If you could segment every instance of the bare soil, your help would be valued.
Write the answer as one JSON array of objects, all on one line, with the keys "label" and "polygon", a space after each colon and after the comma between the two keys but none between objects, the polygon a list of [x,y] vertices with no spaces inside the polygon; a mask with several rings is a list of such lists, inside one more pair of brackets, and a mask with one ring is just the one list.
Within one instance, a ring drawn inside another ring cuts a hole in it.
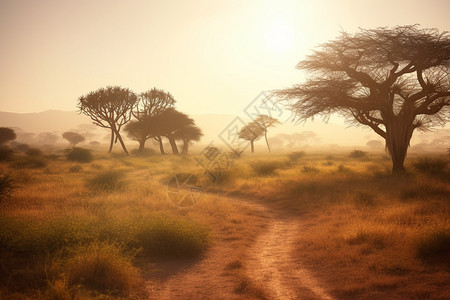
[{"label": "bare soil", "polygon": [[246,200],[229,198],[229,200],[242,207],[246,221],[236,225],[237,231],[230,231],[229,225],[216,229],[214,245],[200,258],[191,260],[167,261],[149,265],[146,277],[145,287],[150,299],[332,299],[327,293],[326,288],[313,276],[311,272],[303,267],[299,258],[293,257],[294,244],[301,229],[299,220],[293,217],[273,211],[262,205]]}]

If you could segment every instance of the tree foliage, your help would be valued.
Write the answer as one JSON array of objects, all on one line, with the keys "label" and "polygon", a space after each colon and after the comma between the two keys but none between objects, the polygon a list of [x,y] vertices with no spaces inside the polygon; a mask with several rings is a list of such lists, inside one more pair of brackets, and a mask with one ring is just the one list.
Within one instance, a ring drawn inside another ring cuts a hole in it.
[{"label": "tree foliage", "polygon": [[263,131],[267,147],[270,153],[271,151],[269,144],[267,135],[268,129],[269,128],[281,123],[278,120],[278,119],[271,117],[267,115],[261,114],[262,115],[258,115],[256,119],[254,121],[262,130]]},{"label": "tree foliage", "polygon": [[105,88],[101,88],[86,95],[82,96],[78,99],[78,107],[80,112],[90,117],[95,125],[105,128],[109,128],[111,131],[111,138],[109,151],[111,152],[113,147],[114,139],[119,140],[126,155],[128,155],[128,152],[121,136],[120,133],[121,128],[131,120],[131,113],[137,102],[137,95],[129,89],[116,86],[113,87],[109,86]]},{"label": "tree foliage", "polygon": [[187,154],[189,145],[194,141],[199,141],[203,135],[202,130],[194,124],[190,124],[181,127],[175,131],[174,136],[176,140],[181,140],[183,143],[182,150],[182,154]]},{"label": "tree foliage", "polygon": [[417,25],[362,30],[352,35],[344,32],[337,39],[324,44],[312,54],[298,64],[297,68],[311,72],[311,76],[305,83],[274,93],[282,99],[289,101],[290,108],[295,112],[298,119],[303,120],[319,115],[327,119],[331,113],[338,113],[346,117],[348,121],[354,124],[368,126],[385,139],[387,148],[392,158],[394,173],[404,173],[404,161],[413,131],[418,128],[425,128],[439,124],[443,124],[449,120],[450,112],[449,70],[450,62],[450,38],[448,32],[440,32],[436,29],[422,29]]},{"label": "tree foliage", "polygon": [[15,139],[16,139],[16,135],[13,129],[5,127],[0,127],[0,145],[2,145],[6,143]]},{"label": "tree foliage", "polygon": [[241,129],[238,134],[238,137],[242,139],[250,141],[251,147],[251,152],[254,153],[254,142],[258,140],[262,137],[264,133],[263,129],[258,123],[254,122],[249,123],[243,127]]},{"label": "tree foliage", "polygon": [[84,141],[85,141],[85,139],[81,134],[74,132],[64,132],[62,136],[65,139],[74,147],[75,147],[75,145]]}]

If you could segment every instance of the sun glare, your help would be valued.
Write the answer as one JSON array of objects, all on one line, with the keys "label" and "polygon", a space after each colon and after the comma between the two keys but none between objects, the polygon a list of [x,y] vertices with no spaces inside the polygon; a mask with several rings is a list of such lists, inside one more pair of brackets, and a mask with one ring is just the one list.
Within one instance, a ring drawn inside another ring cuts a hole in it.
[{"label": "sun glare", "polygon": [[282,22],[278,22],[271,25],[268,29],[266,39],[268,47],[273,51],[278,53],[282,53],[287,51],[291,45],[292,41],[292,32],[291,28]]}]

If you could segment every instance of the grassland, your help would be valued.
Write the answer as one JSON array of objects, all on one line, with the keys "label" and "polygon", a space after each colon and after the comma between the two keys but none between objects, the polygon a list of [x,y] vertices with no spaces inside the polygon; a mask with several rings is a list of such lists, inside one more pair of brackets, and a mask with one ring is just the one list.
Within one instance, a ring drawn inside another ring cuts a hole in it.
[{"label": "grassland", "polygon": [[[17,157],[10,161],[1,163],[1,171],[14,179],[15,191],[1,200],[0,223],[0,299],[40,299],[145,298],[149,296],[144,286],[153,272],[147,266],[178,259],[202,261],[215,246],[233,242],[233,253],[227,253],[226,272],[230,273],[236,285],[234,292],[241,298],[263,298],[265,288],[252,281],[252,270],[245,265],[252,242],[264,231],[264,215],[225,197],[233,197],[260,204],[296,219],[301,225],[292,254],[297,263],[307,267],[323,285],[330,295],[338,299],[397,299],[450,298],[450,183],[449,170],[438,166],[440,161],[425,161],[413,156],[407,162],[408,174],[397,178],[390,175],[390,161],[384,155],[376,154],[353,157],[348,154],[324,154],[300,153],[261,155],[247,155],[232,159],[231,164],[220,171],[212,170],[215,180],[198,165],[195,156],[160,156],[127,157],[95,153],[93,161],[85,163],[70,162],[63,153],[51,156]],[[203,188],[202,196],[196,205],[188,209],[175,206],[167,198],[167,183],[172,175],[195,174],[195,184]]]}]

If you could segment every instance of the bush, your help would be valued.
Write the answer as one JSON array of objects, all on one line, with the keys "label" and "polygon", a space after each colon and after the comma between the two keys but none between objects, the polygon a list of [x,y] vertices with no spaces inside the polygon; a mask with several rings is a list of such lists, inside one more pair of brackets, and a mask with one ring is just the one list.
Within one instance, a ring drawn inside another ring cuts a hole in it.
[{"label": "bush", "polygon": [[257,175],[261,176],[265,176],[272,175],[276,170],[280,168],[281,164],[280,162],[274,161],[255,161],[257,162],[252,162],[251,161],[250,166]]},{"label": "bush", "polygon": [[6,146],[0,146],[0,161],[6,161],[11,159],[14,153],[15,152],[8,147]]},{"label": "bush", "polygon": [[423,157],[413,163],[413,166],[420,172],[431,175],[440,175],[445,173],[448,164],[448,160],[444,158],[436,157]]},{"label": "bush", "polygon": [[16,186],[12,177],[8,175],[2,174],[0,174],[0,201],[4,200],[5,199],[13,192],[16,187]]},{"label": "bush", "polygon": [[433,259],[438,260],[442,258],[450,258],[450,229],[449,228],[445,229],[435,229],[430,231],[424,232],[416,238],[416,244],[415,242],[417,256],[422,259]]},{"label": "bush", "polygon": [[123,178],[125,177],[124,172],[116,170],[107,170],[109,171],[104,171],[96,175],[87,181],[87,186],[92,189],[109,190],[117,190],[123,187],[125,183]]},{"label": "bush", "polygon": [[42,157],[36,156],[28,156],[26,157],[19,157],[14,160],[13,165],[14,167],[19,168],[43,168],[47,166],[47,160]]},{"label": "bush", "polygon": [[98,242],[76,249],[68,260],[66,267],[69,285],[81,285],[89,289],[109,294],[111,293],[124,296],[128,296],[141,282],[141,277],[138,269],[132,265],[133,255],[125,253],[122,248],[116,244],[102,243]]},{"label": "bush", "polygon": [[293,163],[294,163],[301,159],[305,154],[305,152],[303,151],[295,151],[297,152],[292,152],[288,154],[289,161]]},{"label": "bush", "polygon": [[82,162],[89,162],[93,160],[93,156],[90,150],[82,148],[74,147],[75,148],[65,150],[66,153],[65,153],[67,160],[71,161]]},{"label": "bush", "polygon": [[359,150],[354,150],[348,155],[352,158],[363,158],[367,156],[367,153],[365,151]]},{"label": "bush", "polygon": [[139,227],[136,237],[137,247],[142,247],[143,254],[148,256],[181,258],[182,257],[193,257],[199,255],[209,246],[210,240],[210,232],[208,228],[192,221],[185,220],[160,216],[158,216],[151,219],[142,221]]},{"label": "bush", "polygon": [[312,166],[309,166],[305,165],[304,167],[303,165],[302,172],[305,173],[318,173],[319,171],[316,167]]},{"label": "bush", "polygon": [[43,154],[41,150],[36,148],[30,148],[26,150],[25,153],[28,156],[41,156]]}]

